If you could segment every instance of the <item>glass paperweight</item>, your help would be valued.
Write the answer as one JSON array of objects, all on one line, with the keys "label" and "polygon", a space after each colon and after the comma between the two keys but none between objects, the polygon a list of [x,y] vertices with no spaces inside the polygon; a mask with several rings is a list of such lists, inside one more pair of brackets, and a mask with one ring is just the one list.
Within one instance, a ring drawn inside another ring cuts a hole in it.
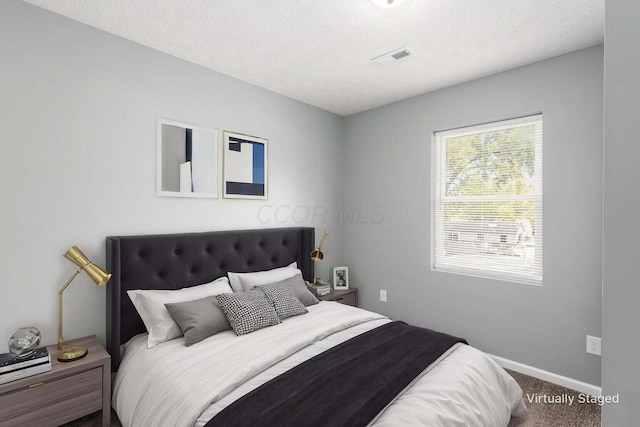
[{"label": "glass paperweight", "polygon": [[24,327],[26,328],[21,328],[13,334],[9,341],[9,350],[12,355],[17,358],[22,358],[27,357],[33,353],[39,346],[41,339],[40,331],[34,327]]}]

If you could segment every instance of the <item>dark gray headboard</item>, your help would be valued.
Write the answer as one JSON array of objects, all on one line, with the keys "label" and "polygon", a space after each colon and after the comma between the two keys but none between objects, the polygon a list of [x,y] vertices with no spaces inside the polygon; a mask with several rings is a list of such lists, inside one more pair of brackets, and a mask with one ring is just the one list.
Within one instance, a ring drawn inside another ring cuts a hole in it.
[{"label": "dark gray headboard", "polygon": [[147,330],[126,292],[132,289],[179,289],[213,281],[229,272],[250,272],[282,267],[296,261],[306,280],[311,281],[314,275],[313,263],[309,257],[315,243],[314,229],[301,227],[177,234],[106,237],[106,268],[112,275],[107,291],[107,349],[111,356],[113,372],[117,371],[120,361],[120,346],[136,335]]}]

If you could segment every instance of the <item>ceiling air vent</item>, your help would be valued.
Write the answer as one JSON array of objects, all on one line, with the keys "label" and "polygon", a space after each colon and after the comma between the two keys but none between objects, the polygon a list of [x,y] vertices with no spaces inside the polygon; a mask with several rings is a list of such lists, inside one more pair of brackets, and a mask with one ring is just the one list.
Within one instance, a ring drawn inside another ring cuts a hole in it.
[{"label": "ceiling air vent", "polygon": [[377,65],[386,65],[395,62],[404,58],[408,57],[411,53],[407,48],[404,47],[391,51],[370,60]]}]

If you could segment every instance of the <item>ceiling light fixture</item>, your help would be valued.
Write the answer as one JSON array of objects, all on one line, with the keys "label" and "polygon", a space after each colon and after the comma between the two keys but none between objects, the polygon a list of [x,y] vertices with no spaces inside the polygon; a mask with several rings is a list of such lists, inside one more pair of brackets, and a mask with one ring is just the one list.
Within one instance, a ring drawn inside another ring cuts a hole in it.
[{"label": "ceiling light fixture", "polygon": [[404,0],[371,0],[371,2],[375,5],[379,7],[388,8],[398,6]]},{"label": "ceiling light fixture", "polygon": [[405,47],[403,47],[398,49],[391,51],[377,57],[371,59],[372,62],[377,65],[387,65],[393,63],[409,56],[413,53]]}]

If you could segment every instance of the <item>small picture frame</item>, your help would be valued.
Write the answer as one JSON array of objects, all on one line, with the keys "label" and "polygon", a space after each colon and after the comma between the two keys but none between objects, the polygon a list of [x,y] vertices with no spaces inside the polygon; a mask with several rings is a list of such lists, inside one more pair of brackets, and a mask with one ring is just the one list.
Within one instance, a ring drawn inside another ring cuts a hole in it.
[{"label": "small picture frame", "polygon": [[345,290],[349,289],[348,271],[348,267],[345,266],[341,267],[333,267],[333,282],[335,290]]}]

